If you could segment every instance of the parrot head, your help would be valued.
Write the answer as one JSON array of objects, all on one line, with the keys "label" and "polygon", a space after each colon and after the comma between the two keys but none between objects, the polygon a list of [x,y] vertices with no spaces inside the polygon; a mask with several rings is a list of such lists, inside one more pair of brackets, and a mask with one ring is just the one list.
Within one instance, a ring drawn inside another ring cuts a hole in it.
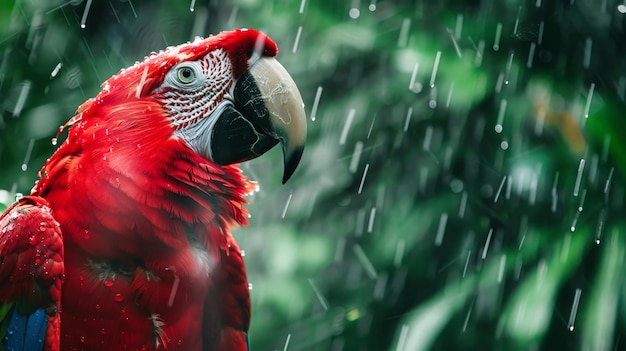
[{"label": "parrot head", "polygon": [[[291,177],[301,158],[306,138],[306,120],[302,98],[293,80],[283,67],[274,57],[278,52],[277,45],[266,35],[253,29],[240,29],[202,38],[152,54],[133,66],[123,70],[102,84],[102,92],[79,108],[79,112],[68,124],[74,124],[85,120],[107,106],[112,106],[117,111],[109,111],[108,116],[122,116],[126,119],[151,114],[142,112],[154,109],[157,105],[159,119],[143,125],[144,131],[150,123],[161,126],[166,123],[169,137],[182,139],[192,150],[218,165],[228,165],[249,160],[261,155],[279,143],[282,147],[284,158],[283,184]],[[138,113],[137,106],[143,106],[145,111]],[[132,120],[119,121],[132,125]]]}]

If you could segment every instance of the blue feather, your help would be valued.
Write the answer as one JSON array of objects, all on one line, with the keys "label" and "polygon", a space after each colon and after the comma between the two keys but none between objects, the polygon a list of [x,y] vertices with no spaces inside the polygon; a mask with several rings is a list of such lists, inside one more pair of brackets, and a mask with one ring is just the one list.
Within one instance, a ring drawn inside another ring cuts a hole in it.
[{"label": "blue feather", "polygon": [[1,343],[4,350],[9,351],[35,351],[43,349],[43,343],[48,321],[48,317],[43,309],[39,309],[29,315],[21,315],[14,306],[12,313],[11,320],[6,334]]}]

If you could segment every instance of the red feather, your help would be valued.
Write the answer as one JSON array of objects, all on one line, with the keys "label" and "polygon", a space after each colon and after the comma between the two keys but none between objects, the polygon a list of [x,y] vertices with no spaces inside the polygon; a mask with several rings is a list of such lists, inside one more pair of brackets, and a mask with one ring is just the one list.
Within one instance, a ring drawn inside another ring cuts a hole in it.
[{"label": "red feather", "polygon": [[0,276],[0,302],[5,303],[15,302],[20,313],[32,313],[35,309],[44,308],[49,315],[48,322],[50,326],[46,332],[44,343],[44,350],[58,350],[59,328],[59,316],[57,312],[60,308],[61,288],[64,277],[64,251],[63,240],[60,227],[51,215],[49,204],[42,198],[31,196],[27,196],[22,198],[3,213],[0,217]]},{"label": "red feather", "polygon": [[173,129],[159,102],[150,95],[161,83],[167,71],[181,61],[198,59],[211,50],[221,49],[229,54],[235,79],[247,69],[248,60],[256,50],[265,55],[277,55],[277,45],[263,34],[253,30],[237,30],[168,49],[124,70],[104,83],[102,92],[81,106],[77,115],[67,123],[72,126],[67,139],[41,170],[41,177],[31,194],[45,198],[64,235],[66,250],[66,281],[63,287],[61,349],[108,350],[246,350],[246,335],[250,318],[249,292],[241,252],[228,230],[248,223],[244,196],[252,191],[254,184],[246,179],[235,165],[219,166],[199,155],[173,134]]}]

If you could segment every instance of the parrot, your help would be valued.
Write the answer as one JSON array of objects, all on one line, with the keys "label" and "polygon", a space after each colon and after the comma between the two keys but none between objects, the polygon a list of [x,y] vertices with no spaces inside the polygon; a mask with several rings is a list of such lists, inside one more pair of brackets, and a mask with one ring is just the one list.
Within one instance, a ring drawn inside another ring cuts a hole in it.
[{"label": "parrot", "polygon": [[249,350],[248,332],[251,316],[250,294],[242,252],[231,233],[233,229],[248,224],[247,197],[257,190],[257,183],[246,178],[238,164],[260,156],[280,143],[283,155],[283,184],[289,180],[302,158],[307,131],[304,103],[294,80],[276,59],[278,45],[262,31],[244,28],[226,31],[152,53],[103,82],[99,93],[78,107],[76,114],[60,127],[57,137],[66,130],[68,135],[42,167],[30,194],[19,197],[0,217],[0,350],[177,350],[232,351]]}]

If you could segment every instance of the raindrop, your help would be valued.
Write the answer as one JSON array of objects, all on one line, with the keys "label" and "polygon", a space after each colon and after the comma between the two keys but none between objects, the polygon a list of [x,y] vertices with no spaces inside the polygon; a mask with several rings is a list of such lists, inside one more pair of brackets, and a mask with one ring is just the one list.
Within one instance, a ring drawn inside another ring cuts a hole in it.
[{"label": "raindrop", "polygon": [[576,212],[574,216],[574,218],[571,225],[570,230],[571,232],[575,232],[577,223],[580,213],[581,212]]},{"label": "raindrop", "polygon": [[463,192],[460,203],[459,207],[459,211],[458,213],[460,218],[464,218],[465,213],[467,205],[468,194],[467,192]]},{"label": "raindrop", "polygon": [[422,85],[420,82],[416,82],[417,75],[419,67],[419,63],[415,63],[412,72],[409,85],[409,90],[410,90],[415,93],[419,93],[422,89]]},{"label": "raindrop", "polygon": [[253,284],[252,283],[248,283],[248,290],[252,290],[253,288]]},{"label": "raindrop", "polygon": [[422,148],[424,151],[428,151],[430,150],[430,146],[432,142],[433,130],[434,130],[432,126],[430,124],[426,129],[423,143]]},{"label": "raindrop", "polygon": [[507,150],[509,146],[508,142],[506,141],[502,141],[500,144],[500,148],[503,150]]},{"label": "raindrop", "polygon": [[358,193],[359,194],[361,194],[363,187],[367,174],[369,167],[369,163],[367,163],[364,169],[363,175],[359,186]]},{"label": "raindrop", "polygon": [[296,53],[299,43],[302,32],[303,27],[301,26],[299,26],[296,34],[296,38],[295,38],[293,47],[292,52],[292,53]]},{"label": "raindrop", "polygon": [[353,248],[353,250],[366,272],[368,276],[372,279],[376,279],[378,275],[373,265],[365,253],[360,245],[356,244]]},{"label": "raindrop", "polygon": [[457,41],[458,40],[462,37],[461,36],[463,24],[463,15],[461,14],[457,14],[456,23],[454,33],[454,37]]},{"label": "raindrop", "polygon": [[579,304],[582,291],[581,289],[576,289],[575,295],[570,314],[568,324],[568,328],[569,332],[574,330],[574,325]]},{"label": "raindrop", "polygon": [[500,73],[498,76],[496,83],[495,90],[496,93],[500,93],[501,92],[504,81],[504,73]]},{"label": "raindrop", "polygon": [[554,214],[555,213],[557,208],[558,198],[557,186],[559,177],[559,172],[556,172],[551,192],[552,202],[551,206],[551,210]]},{"label": "raindrop", "polygon": [[433,88],[431,92],[431,98],[428,103],[429,108],[434,109],[437,107],[436,97],[432,97],[436,94],[433,93],[437,90]]},{"label": "raindrop", "polygon": [[172,307],[173,305],[174,300],[180,281],[180,279],[177,274],[175,277],[170,294],[169,298],[168,299],[168,307]]},{"label": "raindrop", "polygon": [[51,73],[50,75],[50,79],[55,78],[58,73],[62,67],[63,65],[60,61],[55,67]]},{"label": "raindrop", "polygon": [[408,336],[409,326],[405,324],[403,325],[402,325],[399,337],[397,344],[396,351],[401,351],[405,349],[405,345]]},{"label": "raindrop", "polygon": [[522,11],[522,7],[521,5],[518,9],[518,11],[514,27],[513,32],[514,35],[517,34],[519,26],[521,11]]},{"label": "raindrop", "polygon": [[450,89],[447,96],[445,106],[447,108],[449,108],[452,96],[454,89],[454,82],[452,82],[450,88]]},{"label": "raindrop", "polygon": [[604,190],[605,198],[608,197],[609,188],[610,188],[613,175],[614,171],[614,167],[612,167],[606,180]]},{"label": "raindrop", "polygon": [[103,284],[106,287],[112,287],[114,284],[114,282],[110,280],[105,280]]},{"label": "raindrop", "polygon": [[369,218],[367,232],[370,233],[373,231],[374,220],[375,218],[376,213],[376,209],[377,208],[373,207],[370,212],[370,216]]},{"label": "raindrop", "polygon": [[195,4],[196,0],[192,0],[190,6],[190,11],[193,12],[194,12],[195,8]]},{"label": "raindrop", "polygon": [[583,207],[586,195],[586,189],[583,189],[582,192],[580,201],[578,209],[578,212],[582,212],[583,211]]},{"label": "raindrop", "polygon": [[501,283],[503,278],[505,266],[506,266],[506,255],[503,254],[501,257],[498,271],[497,278],[497,282],[500,283]]},{"label": "raindrop", "polygon": [[507,176],[504,176],[499,186],[495,196],[494,199],[494,203],[497,203],[498,200],[502,191],[504,185],[507,179]]},{"label": "raindrop", "polygon": [[55,137],[51,139],[51,144],[54,146],[56,146],[58,142],[58,139]]},{"label": "raindrop", "polygon": [[411,23],[411,19],[407,18],[404,18],[402,22],[399,36],[398,41],[398,47],[404,47],[407,45],[409,32]]},{"label": "raindrop", "polygon": [[360,141],[357,141],[352,155],[351,160],[349,167],[349,171],[352,173],[355,173],[357,169],[359,163],[363,148],[364,144]]},{"label": "raindrop", "polygon": [[21,166],[22,171],[27,171],[28,166],[27,165],[31,156],[31,155],[33,148],[35,139],[31,138],[28,145],[26,154],[23,162]]},{"label": "raindrop", "polygon": [[470,250],[468,250],[468,251],[464,267],[462,275],[463,279],[466,275],[470,260],[472,251]]},{"label": "raindrop", "polygon": [[358,8],[351,8],[349,11],[349,15],[352,19],[356,19],[360,16],[360,12]]},{"label": "raindrop", "polygon": [[29,81],[24,81],[21,85],[21,89],[15,106],[13,112],[13,118],[18,117],[21,113],[25,103],[31,87],[31,82]]},{"label": "raindrop", "polygon": [[118,15],[112,2],[110,1],[109,0],[109,4],[118,24],[120,24],[121,23]]},{"label": "raindrop", "polygon": [[286,203],[283,211],[282,214],[281,218],[285,219],[286,213],[290,204],[290,202],[292,198],[293,193],[290,193]]},{"label": "raindrop", "polygon": [[313,104],[311,112],[311,121],[315,121],[318,107],[322,92],[323,89],[322,86],[318,86],[317,90]]},{"label": "raindrop", "polygon": [[505,113],[507,105],[507,101],[506,99],[502,99],[500,103],[500,106],[497,118],[497,123],[494,129],[497,133],[501,133],[503,128],[502,126]]},{"label": "raindrop", "polygon": [[86,26],[86,21],[92,2],[92,0],[87,0],[85,7],[80,24],[80,27],[84,29]]},{"label": "raindrop", "polygon": [[446,225],[447,225],[448,215],[447,213],[442,213],[440,217],[439,223],[436,236],[435,239],[435,246],[441,246],[444,237]]},{"label": "raindrop", "polygon": [[472,303],[465,318],[462,330],[462,332],[465,332],[467,328],[470,317],[471,314],[473,309],[474,303]]},{"label": "raindrop", "polygon": [[591,83],[588,93],[585,108],[584,113],[584,117],[588,119],[590,107],[591,103],[595,88],[595,83]]},{"label": "raindrop", "polygon": [[376,119],[376,115],[375,114],[374,118],[373,118],[368,131],[367,138],[368,139],[370,138],[372,130],[373,130],[374,123]]},{"label": "raindrop", "polygon": [[450,183],[450,188],[452,192],[457,193],[461,192],[463,189],[463,183],[461,180],[457,179],[453,179]]},{"label": "raindrop", "polygon": [[507,62],[506,69],[504,84],[507,85],[509,84],[509,77],[508,79],[513,63],[513,61],[515,52],[512,49],[509,53],[509,57]]},{"label": "raindrop", "polygon": [[305,8],[306,2],[306,0],[302,0],[300,5],[299,12],[301,14],[303,14]]},{"label": "raindrop", "polygon": [[457,37],[456,39],[452,32],[448,27],[447,30],[447,31],[453,44],[456,53],[459,58],[462,58],[462,54],[460,50],[459,46],[457,42]]},{"label": "raindrop", "polygon": [[595,234],[595,240],[596,244],[600,244],[601,239],[605,224],[606,220],[606,208],[603,208],[600,213],[597,224]]},{"label": "raindrop", "polygon": [[573,196],[577,197],[579,193],[581,182],[585,164],[585,160],[584,158],[580,160],[580,161],[578,169],[577,176],[574,189]]},{"label": "raindrop", "polygon": [[377,7],[375,3],[375,0],[372,0],[372,4],[371,2],[368,7],[369,11],[371,11],[371,12],[375,11]]},{"label": "raindrop", "polygon": [[435,85],[435,81],[441,56],[441,51],[437,51],[434,62],[430,80],[429,84],[432,89]]},{"label": "raindrop", "polygon": [[132,3],[132,0],[128,0],[129,5],[133,14],[135,18],[137,18],[137,14],[134,7]]},{"label": "raindrop", "polygon": [[539,25],[538,35],[537,40],[537,45],[541,45],[542,43],[544,29],[544,25],[545,27],[544,21],[541,21]]},{"label": "raindrop", "polygon": [[328,311],[328,303],[326,299],[322,294],[318,288],[313,280],[314,279],[308,279],[308,281],[318,300],[324,311]]},{"label": "raindrop", "polygon": [[339,142],[341,146],[342,145],[345,144],[347,138],[348,132],[351,126],[352,121],[353,121],[356,111],[355,109],[350,109],[345,123],[341,133]]},{"label": "raindrop", "polygon": [[[287,336],[283,350],[283,351],[287,351],[289,344],[291,336],[291,334],[288,334]],[[304,0],[303,1],[304,3]]]},{"label": "raindrop", "polygon": [[626,13],[626,4],[621,4],[617,6],[617,11],[622,14]]},{"label": "raindrop", "polygon": [[499,49],[500,42],[502,29],[502,23],[498,23],[496,27],[496,32],[494,41],[493,48],[494,51],[498,51]]},{"label": "raindrop", "polygon": [[485,41],[484,40],[480,40],[478,43],[478,45],[476,48],[476,55],[474,61],[475,66],[480,66],[482,63],[485,45]]},{"label": "raindrop", "polygon": [[527,61],[527,68],[531,68],[533,64],[534,55],[535,53],[536,45],[533,41],[530,45],[529,54]]},{"label": "raindrop", "polygon": [[403,130],[405,133],[408,129],[409,125],[412,115],[413,110],[412,107],[409,107],[407,113],[405,120],[404,127],[403,126]]},{"label": "raindrop", "polygon": [[493,231],[493,228],[490,228],[488,234],[483,250],[481,258],[484,260],[486,258],[487,252],[489,248],[490,243]]}]

